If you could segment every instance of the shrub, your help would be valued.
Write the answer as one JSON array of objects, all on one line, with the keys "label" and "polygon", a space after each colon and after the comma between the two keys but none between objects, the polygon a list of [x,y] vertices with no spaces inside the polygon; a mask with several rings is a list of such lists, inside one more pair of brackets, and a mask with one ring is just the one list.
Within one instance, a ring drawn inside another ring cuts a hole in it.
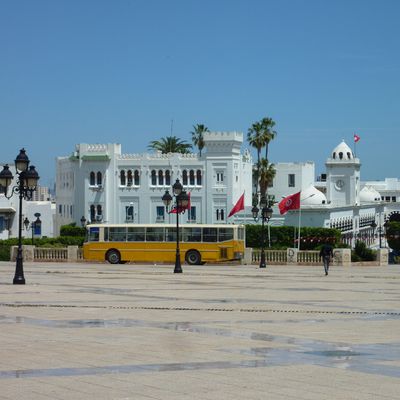
[{"label": "shrub", "polygon": [[[325,228],[303,227],[301,230],[301,250],[311,250],[318,249],[323,243],[328,242],[334,245],[340,242],[341,233],[335,229]],[[294,240],[294,236],[296,227],[290,226],[282,226],[278,227],[274,226],[270,226],[271,242],[271,247],[275,249],[284,249],[297,246],[297,241]],[[246,247],[261,248],[261,224],[246,225]],[[266,245],[268,246],[268,227],[265,223],[264,232]]]},{"label": "shrub", "polygon": [[60,231],[60,236],[62,237],[66,236],[71,237],[80,237],[84,238],[86,233],[86,229],[82,227],[78,227],[75,223],[70,223],[72,224],[61,226]]},{"label": "shrub", "polygon": [[376,251],[373,250],[367,247],[365,243],[361,241],[357,241],[353,252],[352,253],[352,261],[356,262],[357,261],[372,261],[376,260]]}]

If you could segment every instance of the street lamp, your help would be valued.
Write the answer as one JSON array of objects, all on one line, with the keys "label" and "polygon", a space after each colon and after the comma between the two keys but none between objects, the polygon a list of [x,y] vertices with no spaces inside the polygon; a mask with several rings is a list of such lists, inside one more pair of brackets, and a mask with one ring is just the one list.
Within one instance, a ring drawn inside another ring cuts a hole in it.
[{"label": "street lamp", "polygon": [[[264,227],[264,223],[269,221],[272,216],[273,211],[267,202],[266,197],[262,196],[260,200],[261,214],[259,215],[260,210],[257,206],[257,203],[255,203],[252,209],[252,214],[255,222],[258,222],[260,218],[262,222],[261,235],[261,256],[259,268],[266,268],[265,250]],[[256,196],[252,198],[258,198]]]},{"label": "street lamp", "polygon": [[8,165],[5,165],[0,173],[0,185],[5,188],[4,194],[7,199],[9,199],[17,192],[19,196],[19,214],[18,247],[16,261],[15,275],[13,280],[13,284],[25,284],[23,269],[22,238],[22,200],[24,199],[28,200],[32,198],[33,193],[36,189],[39,176],[34,166],[29,166],[30,161],[27,155],[25,149],[21,149],[15,160],[15,164],[17,179],[16,185],[12,187],[10,195],[7,195],[8,188],[11,184],[13,177]]},{"label": "street lamp", "polygon": [[181,262],[180,258],[179,237],[179,214],[184,213],[188,206],[189,202],[189,198],[185,191],[183,191],[183,187],[178,178],[172,187],[175,200],[175,206],[169,212],[169,207],[173,199],[168,189],[162,197],[162,200],[166,208],[167,213],[176,213],[176,253],[175,262],[174,273],[182,273]]},{"label": "street lamp", "polygon": [[83,215],[80,220],[82,228],[84,228],[86,225],[86,219]]},{"label": "street lamp", "polygon": [[40,235],[41,229],[41,225],[42,223],[39,217],[40,217],[41,214],[39,213],[35,213],[34,215],[36,218],[36,220],[31,222],[29,220],[27,217],[24,219],[23,223],[27,231],[31,230],[32,236],[32,245],[34,245],[34,235]]}]

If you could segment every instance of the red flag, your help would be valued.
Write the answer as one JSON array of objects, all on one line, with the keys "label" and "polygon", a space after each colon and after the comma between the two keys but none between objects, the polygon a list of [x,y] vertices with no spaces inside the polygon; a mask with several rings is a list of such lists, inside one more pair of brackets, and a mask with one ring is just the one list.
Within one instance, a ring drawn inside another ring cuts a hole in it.
[{"label": "red flag", "polygon": [[[183,211],[188,209],[189,211],[191,208],[191,192],[189,192],[188,194],[187,192],[188,198],[188,203],[187,207],[178,208],[179,213],[182,213]],[[169,212],[172,213],[177,213],[177,207],[175,207]]]},{"label": "red flag", "polygon": [[242,210],[244,210],[244,193],[243,193],[236,203],[234,207],[233,207],[228,216],[228,218]]},{"label": "red flag", "polygon": [[300,207],[300,197],[301,191],[297,193],[293,194],[286,197],[278,204],[280,212],[280,214],[285,214],[287,211],[292,210],[299,209]]},{"label": "red flag", "polygon": [[354,134],[354,142],[356,143],[360,140],[360,136],[359,136],[356,134]]}]

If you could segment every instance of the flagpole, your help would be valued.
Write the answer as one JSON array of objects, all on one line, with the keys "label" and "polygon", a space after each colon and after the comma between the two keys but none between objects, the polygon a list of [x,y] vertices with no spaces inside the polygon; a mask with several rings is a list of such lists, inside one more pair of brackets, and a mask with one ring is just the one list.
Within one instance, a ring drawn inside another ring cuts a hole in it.
[{"label": "flagpole", "polygon": [[301,199],[300,201],[299,213],[298,232],[298,249],[300,252],[300,247],[301,231]]}]

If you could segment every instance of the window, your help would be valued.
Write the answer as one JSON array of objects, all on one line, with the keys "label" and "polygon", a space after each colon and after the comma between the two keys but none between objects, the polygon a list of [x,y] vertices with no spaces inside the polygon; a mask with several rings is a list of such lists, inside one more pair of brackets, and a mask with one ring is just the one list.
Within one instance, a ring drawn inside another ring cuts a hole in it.
[{"label": "window", "polygon": [[186,170],[183,170],[182,177],[182,183],[185,187],[188,183],[188,175]]},{"label": "window", "polygon": [[97,220],[101,220],[102,218],[102,207],[101,205],[97,205]]},{"label": "window", "polygon": [[90,186],[95,186],[95,174],[92,170],[92,172],[90,172]]},{"label": "window", "polygon": [[95,207],[96,206],[92,205],[90,207],[90,218],[91,222],[94,222],[95,221],[96,213]]},{"label": "window", "polygon": [[392,196],[392,202],[396,202],[396,196]]},{"label": "window", "polygon": [[200,186],[202,185],[202,175],[201,170],[197,170],[196,175],[197,181],[197,185]]},{"label": "window", "polygon": [[160,170],[158,172],[158,185],[163,186],[164,184],[164,179],[163,172],[164,171]]},{"label": "window", "polygon": [[184,226],[182,234],[182,241],[185,242],[201,242],[201,233],[202,229],[200,228],[194,227],[196,228],[185,228]]},{"label": "window", "polygon": [[130,170],[128,170],[127,175],[127,184],[128,186],[132,186],[133,181],[132,178],[132,171]]},{"label": "window", "polygon": [[288,186],[291,187],[295,187],[295,174],[289,174],[288,177]]},{"label": "window", "polygon": [[224,178],[223,172],[217,172],[216,177],[216,179],[217,183],[221,184],[222,182],[223,184]]},{"label": "window", "polygon": [[196,220],[196,208],[197,207],[193,206],[188,210],[188,222],[195,222]]},{"label": "window", "polygon": [[135,186],[139,186],[140,184],[139,172],[140,171],[136,170],[134,172],[134,182]]},{"label": "window", "polygon": [[126,184],[126,179],[125,170],[121,170],[120,177],[120,184],[121,186],[125,186]]},{"label": "window", "polygon": [[133,205],[130,205],[125,207],[126,217],[126,222],[133,222],[134,220],[134,209]]},{"label": "window", "polygon": [[0,232],[4,230],[5,229],[4,226],[5,225],[4,222],[4,217],[0,217]]},{"label": "window", "polygon": [[152,170],[151,173],[151,185],[155,186],[157,183],[156,171],[154,170]]},{"label": "window", "polygon": [[146,241],[164,241],[164,228],[160,227],[161,228],[155,227],[157,228],[147,228],[146,231]]},{"label": "window", "polygon": [[219,221],[223,221],[224,219],[224,209],[217,209],[216,212],[216,220]]},{"label": "window", "polygon": [[101,172],[97,172],[97,185],[100,186],[102,185],[102,174]]},{"label": "window", "polygon": [[166,170],[165,173],[165,182],[166,186],[170,186],[171,184],[171,175],[169,170]]},{"label": "window", "polygon": [[190,170],[189,175],[189,184],[193,186],[195,185],[195,178],[194,171],[192,170]]},{"label": "window", "polygon": [[62,215],[62,205],[60,205],[58,206],[59,212],[59,214]]},{"label": "window", "polygon": [[90,227],[89,231],[88,240],[91,241],[99,241],[99,228],[97,227]]},{"label": "window", "polygon": [[145,228],[143,227],[128,227],[127,234],[127,241],[144,241],[145,239]]},{"label": "window", "polygon": [[217,228],[203,228],[203,242],[216,242],[217,240]]},{"label": "window", "polygon": [[219,241],[223,241],[232,240],[233,238],[233,229],[229,228],[219,228],[218,233],[218,239]]},{"label": "window", "polygon": [[108,229],[108,240],[111,241],[115,241],[122,242],[126,241],[127,237],[126,227],[111,227],[109,228]]},{"label": "window", "polygon": [[157,206],[156,209],[156,216],[157,214],[156,220],[157,222],[161,222],[164,221],[165,217],[165,207],[163,206]]}]

